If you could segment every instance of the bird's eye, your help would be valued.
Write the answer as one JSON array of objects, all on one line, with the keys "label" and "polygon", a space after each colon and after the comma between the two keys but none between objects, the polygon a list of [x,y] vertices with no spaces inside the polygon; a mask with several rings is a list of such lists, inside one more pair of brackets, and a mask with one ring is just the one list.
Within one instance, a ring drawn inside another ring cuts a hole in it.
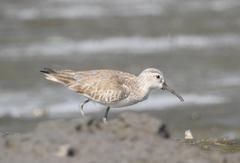
[{"label": "bird's eye", "polygon": [[160,79],[160,75],[157,75],[156,78],[159,79]]}]

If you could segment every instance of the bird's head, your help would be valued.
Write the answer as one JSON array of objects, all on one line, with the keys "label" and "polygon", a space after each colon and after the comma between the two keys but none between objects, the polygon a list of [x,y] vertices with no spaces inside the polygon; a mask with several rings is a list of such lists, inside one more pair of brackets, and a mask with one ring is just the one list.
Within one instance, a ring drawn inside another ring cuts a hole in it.
[{"label": "bird's head", "polygon": [[155,88],[159,88],[163,90],[167,90],[168,91],[179,98],[179,100],[183,102],[184,100],[180,95],[175,92],[172,88],[168,86],[165,79],[164,78],[163,74],[160,70],[153,68],[150,68],[146,69],[140,73],[139,78],[141,80],[145,83],[145,86],[151,89]]}]

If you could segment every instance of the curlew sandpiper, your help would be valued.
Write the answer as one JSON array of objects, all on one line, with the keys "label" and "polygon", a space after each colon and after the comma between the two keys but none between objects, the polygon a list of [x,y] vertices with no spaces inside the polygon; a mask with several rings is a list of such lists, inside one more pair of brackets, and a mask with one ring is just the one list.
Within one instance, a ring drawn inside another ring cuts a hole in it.
[{"label": "curlew sandpiper", "polygon": [[66,86],[70,89],[88,98],[82,103],[81,108],[81,112],[84,116],[83,108],[85,104],[92,100],[101,104],[108,106],[102,121],[106,122],[110,108],[122,107],[132,105],[147,99],[148,96],[151,90],[157,88],[164,90],[167,90],[178,97],[183,103],[184,99],[179,95],[171,88],[167,85],[166,81],[163,76],[163,74],[160,70],[153,68],[148,68],[144,70],[137,76],[136,75],[120,71],[112,70],[97,70],[81,71],[65,70],[61,70],[57,71],[49,68],[44,68],[41,72],[45,73],[45,78],[52,81],[62,84]]}]

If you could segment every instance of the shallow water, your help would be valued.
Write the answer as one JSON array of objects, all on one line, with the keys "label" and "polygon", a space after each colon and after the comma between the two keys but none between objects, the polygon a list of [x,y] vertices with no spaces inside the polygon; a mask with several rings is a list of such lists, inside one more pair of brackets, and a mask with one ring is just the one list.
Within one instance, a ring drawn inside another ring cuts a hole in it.
[{"label": "shallow water", "polygon": [[[239,64],[240,58],[240,2],[236,0],[214,0],[210,1],[204,0],[200,1],[194,0],[154,0],[150,1],[136,0],[130,2],[126,0],[121,1],[113,0],[102,1],[98,0],[44,0],[40,1],[26,0],[22,1],[12,0],[0,0],[0,117],[29,118],[43,114],[52,117],[71,115],[79,112],[78,106],[84,99],[76,94],[54,83],[44,80],[39,71],[43,67],[48,66],[59,69],[68,68],[79,70],[106,68],[116,69],[131,72],[137,74],[147,67],[155,67],[162,70],[170,85],[178,91],[185,99],[184,103],[179,102],[177,98],[167,93],[160,91],[154,91],[149,100],[131,107],[123,108],[127,110],[146,111],[167,121],[174,134],[180,136],[188,128],[194,130],[198,135],[205,136],[228,137],[232,138],[239,137],[240,123],[239,97],[240,93],[240,68]],[[103,112],[102,107],[96,104],[88,104],[86,113]],[[6,127],[6,123],[3,123],[0,129]],[[209,132],[209,127],[213,128],[213,133]]]}]

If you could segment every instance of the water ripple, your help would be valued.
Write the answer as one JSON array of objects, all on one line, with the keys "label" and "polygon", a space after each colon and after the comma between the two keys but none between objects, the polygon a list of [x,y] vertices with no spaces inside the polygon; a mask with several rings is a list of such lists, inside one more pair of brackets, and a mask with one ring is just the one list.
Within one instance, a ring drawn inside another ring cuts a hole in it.
[{"label": "water ripple", "polygon": [[62,38],[56,38],[45,40],[42,42],[29,43],[21,45],[5,46],[0,48],[0,56],[4,57],[31,56],[40,55],[44,56],[61,55],[67,55],[71,54],[80,55],[96,53],[111,52],[124,52],[126,51],[130,53],[146,54],[148,52],[154,52],[165,51],[184,48],[187,49],[199,49],[220,47],[227,46],[225,47],[234,46],[239,46],[240,39],[240,35],[232,34],[224,34],[222,35],[210,36],[198,35],[184,35],[169,37],[158,37],[154,38],[146,37],[114,37],[102,39],[94,40],[82,40],[78,41],[70,40]]}]

